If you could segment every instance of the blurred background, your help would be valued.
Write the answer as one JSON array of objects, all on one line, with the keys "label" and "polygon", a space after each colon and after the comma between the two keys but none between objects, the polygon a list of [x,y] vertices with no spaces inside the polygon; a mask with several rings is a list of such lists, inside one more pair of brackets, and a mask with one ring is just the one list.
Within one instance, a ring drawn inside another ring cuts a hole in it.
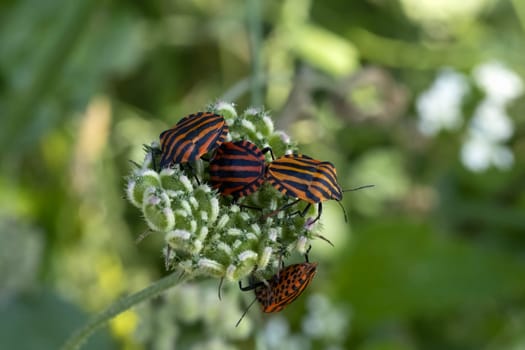
[{"label": "blurred background", "polygon": [[236,102],[239,112],[251,106],[263,106],[307,155],[335,163],[343,189],[374,183],[375,188],[346,193],[342,203],[350,214],[347,224],[337,203],[327,202],[323,212],[323,233],[336,247],[315,240],[310,259],[320,263],[317,275],[303,296],[278,315],[262,315],[255,305],[237,330],[233,326],[253,295],[239,292],[235,284],[224,285],[224,300],[217,300],[217,280],[182,286],[153,301],[122,314],[93,336],[84,347],[95,349],[525,349],[525,99],[524,94],[525,2],[517,0],[372,0],[354,1],[332,0],[172,0],[126,1],[6,0],[0,6],[0,349],[55,349],[89,317],[119,297],[141,289],[166,274],[161,255],[162,237],[150,236],[137,245],[134,240],[147,228],[137,210],[124,200],[124,178],[132,168],[128,160],[143,161],[143,147],[181,118],[219,100]]}]

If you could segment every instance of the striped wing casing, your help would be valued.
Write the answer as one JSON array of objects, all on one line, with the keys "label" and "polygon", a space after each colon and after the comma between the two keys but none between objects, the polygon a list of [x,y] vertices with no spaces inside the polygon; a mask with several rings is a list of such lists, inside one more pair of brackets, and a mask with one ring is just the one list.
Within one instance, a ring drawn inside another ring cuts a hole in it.
[{"label": "striped wing casing", "polygon": [[260,304],[263,312],[268,313],[278,312],[297,299],[309,284],[315,275],[317,267],[317,263],[304,262],[304,263],[290,265],[280,270],[278,274],[274,275],[271,279],[267,280],[269,286],[263,284],[254,289],[256,298]]},{"label": "striped wing casing", "polygon": [[214,157],[210,162],[209,170],[211,186],[216,189],[223,195],[231,195],[235,198],[246,196],[256,191],[263,184],[265,169],[265,158],[263,152],[254,144],[248,141],[244,140],[235,142],[225,142],[218,148]]},{"label": "striped wing casing", "polygon": [[159,167],[164,168],[173,164],[177,164],[195,161],[205,154],[220,146],[224,141],[229,131],[228,127],[223,116],[209,112],[201,112],[189,115],[180,120],[173,128],[166,130],[160,134],[160,140],[162,156]]},{"label": "striped wing casing", "polygon": [[267,181],[276,189],[284,195],[301,199],[310,203],[319,203],[323,201],[333,199],[338,201],[342,199],[342,191],[340,186],[337,181],[336,170],[332,163],[319,161],[304,155],[298,154],[289,154],[281,157],[275,160],[268,165],[266,177]]}]

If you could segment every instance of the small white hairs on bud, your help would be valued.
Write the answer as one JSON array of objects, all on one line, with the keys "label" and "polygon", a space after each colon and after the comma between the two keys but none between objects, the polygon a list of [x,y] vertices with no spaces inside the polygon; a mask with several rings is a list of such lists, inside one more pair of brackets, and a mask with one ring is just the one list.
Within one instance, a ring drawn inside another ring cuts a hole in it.
[{"label": "small white hairs on bud", "polygon": [[148,205],[158,206],[161,202],[161,198],[155,193],[156,189],[152,187],[148,187],[144,193],[144,197],[145,199],[144,203]]},{"label": "small white hairs on bud", "polygon": [[201,241],[202,240],[196,239],[192,242],[191,247],[191,253],[194,255],[198,254],[202,249],[203,247],[203,242]]},{"label": "small white hairs on bud", "polygon": [[210,217],[209,220],[210,224],[216,221],[218,217],[220,208],[218,199],[215,197],[214,197],[210,199],[211,209]]},{"label": "small white hairs on bud", "polygon": [[172,239],[172,238],[176,238],[184,240],[189,240],[191,236],[191,232],[184,230],[177,229],[166,233],[165,238],[166,241],[168,241]]},{"label": "small white hairs on bud", "polygon": [[223,113],[226,111],[230,112],[231,115],[237,115],[237,113],[234,107],[236,105],[233,103],[231,103],[223,101],[218,101],[215,105],[215,109]]},{"label": "small white hairs on bud", "polygon": [[166,176],[168,177],[172,176],[175,172],[175,169],[168,167],[167,168],[163,168],[160,172],[160,176],[162,177]]},{"label": "small white hairs on bud", "polygon": [[257,263],[257,270],[259,271],[264,270],[267,266],[272,256],[273,250],[271,247],[265,247],[262,253],[259,258],[259,260]]},{"label": "small white hairs on bud", "polygon": [[225,214],[226,215],[221,216],[221,217],[218,222],[216,226],[217,229],[222,229],[226,226],[229,221],[229,216]]},{"label": "small white hairs on bud", "polygon": [[272,119],[267,115],[266,114],[263,118],[263,121],[267,129],[270,133],[273,132],[274,128],[274,124]]},{"label": "small white hairs on bud", "polygon": [[241,252],[238,256],[239,261],[243,262],[249,259],[257,259],[258,255],[257,253],[251,250],[248,250]]},{"label": "small white hairs on bud", "polygon": [[193,190],[193,186],[191,182],[187,176],[183,175],[179,177],[179,180],[183,185],[187,191],[188,192],[194,191]]},{"label": "small white hairs on bud", "polygon": [[196,221],[195,220],[191,220],[190,223],[190,228],[191,232],[196,232],[198,225]]},{"label": "small white hairs on bud", "polygon": [[188,216],[188,212],[186,210],[182,209],[176,209],[178,210],[174,210],[175,215],[185,218]]},{"label": "small white hairs on bud", "polygon": [[230,255],[232,254],[232,250],[230,246],[227,244],[223,242],[221,242],[217,244],[217,249],[225,253],[227,254],[225,255]]},{"label": "small white hairs on bud", "polygon": [[204,226],[203,228],[202,226],[198,235],[198,239],[203,240],[206,238],[209,232],[209,231],[208,227]]},{"label": "small white hairs on bud", "polygon": [[126,188],[126,196],[127,198],[135,207],[140,208],[142,205],[143,204],[135,200],[134,192],[136,184],[136,181],[134,180],[129,180],[127,185]]},{"label": "small white hairs on bud", "polygon": [[151,178],[156,180],[159,185],[160,185],[160,177],[158,173],[153,170],[149,169],[147,169],[142,171],[141,171],[139,176],[143,177],[144,178]]},{"label": "small white hairs on bud", "polygon": [[250,226],[250,227],[252,231],[255,235],[260,236],[261,234],[261,229],[259,225],[255,223]]},{"label": "small white hairs on bud", "polygon": [[191,205],[194,209],[198,209],[199,208],[199,204],[196,198],[192,196],[188,200]]},{"label": "small white hairs on bud", "polygon": [[249,232],[245,234],[245,237],[246,241],[252,241],[257,242],[258,240],[258,236],[256,235],[252,232]]},{"label": "small white hairs on bud", "polygon": [[249,213],[245,212],[241,212],[240,215],[243,220],[247,222],[248,221],[249,221],[251,217]]},{"label": "small white hairs on bud", "polygon": [[291,140],[289,135],[283,131],[279,130],[277,132],[282,142],[288,145],[290,144]]},{"label": "small white hairs on bud", "polygon": [[236,280],[235,275],[235,271],[236,273],[237,267],[234,265],[232,264],[228,266],[225,273],[225,277],[229,280],[231,281]]},{"label": "small white hairs on bud", "polygon": [[249,115],[258,115],[256,114],[260,113],[260,109],[256,107],[252,107],[254,106],[247,108],[244,113],[244,114]]},{"label": "small white hairs on bud", "polygon": [[245,119],[243,119],[241,123],[242,126],[246,129],[252,132],[255,132],[256,129],[254,124],[250,121]]},{"label": "small white hairs on bud", "polygon": [[166,227],[170,227],[171,228],[175,226],[175,216],[172,211],[171,208],[165,208],[161,211],[164,215],[167,222],[166,223]]},{"label": "small white hairs on bud", "polygon": [[214,276],[215,277],[221,277],[223,276],[225,272],[225,268],[223,265],[216,261],[211,259],[206,258],[202,258],[198,260],[197,265],[201,273]]},{"label": "small white hairs on bud", "polygon": [[309,242],[308,238],[305,236],[300,236],[297,241],[296,246],[296,248],[300,254],[305,254],[308,248],[307,247],[307,246]]},{"label": "small white hairs on bud", "polygon": [[238,239],[237,239],[231,244],[233,245],[231,245],[234,250],[238,248],[242,245],[243,242]]},{"label": "small white hairs on bud", "polygon": [[244,233],[243,232],[241,229],[236,228],[231,228],[227,230],[227,234],[230,236],[240,236]]},{"label": "small white hairs on bud", "polygon": [[275,228],[272,228],[268,230],[268,239],[273,242],[275,242],[276,241],[279,234],[280,234],[279,230]]},{"label": "small white hairs on bud", "polygon": [[185,200],[181,200],[179,203],[179,204],[182,208],[183,209],[190,215],[192,214],[192,209],[189,202]]},{"label": "small white hairs on bud", "polygon": [[178,198],[184,194],[184,192],[180,190],[174,190],[168,189],[164,191],[166,192],[166,194],[171,198]]}]

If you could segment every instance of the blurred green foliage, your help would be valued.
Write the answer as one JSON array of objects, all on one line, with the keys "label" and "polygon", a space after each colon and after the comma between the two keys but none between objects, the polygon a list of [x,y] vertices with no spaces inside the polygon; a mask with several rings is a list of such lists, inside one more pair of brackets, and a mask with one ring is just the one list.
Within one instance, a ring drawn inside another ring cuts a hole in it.
[{"label": "blurred green foliage", "polygon": [[[519,349],[525,347],[525,181],[525,99],[521,96],[504,105],[514,132],[504,143],[514,156],[511,168],[468,169],[460,155],[478,106],[488,97],[476,81],[476,67],[496,59],[519,77],[525,76],[525,2],[498,0],[428,1],[405,0],[329,1],[297,0],[269,1],[253,0],[109,1],[19,0],[0,3],[0,293],[0,349],[56,348],[88,314],[94,313],[122,295],[141,289],[164,274],[160,237],[151,236],[137,245],[134,240],[147,228],[136,210],[123,200],[124,176],[130,171],[129,161],[143,158],[142,145],[158,138],[160,132],[181,118],[220,98],[237,102],[240,110],[259,102],[274,116],[277,126],[291,135],[305,154],[334,162],[343,189],[374,183],[374,189],[346,193],[343,204],[349,211],[351,224],[345,224],[336,203],[327,203],[323,214],[324,235],[337,245],[333,249],[320,240],[312,249],[311,259],[320,261],[319,272],[308,290],[330,297],[332,307],[347,311],[346,330],[331,348],[379,349]],[[137,310],[111,321],[109,334],[86,344],[86,348],[173,348],[175,339],[167,334],[212,325],[193,320],[156,327],[154,302],[148,312]],[[463,74],[471,88],[461,105],[462,122],[458,128],[429,135],[419,129],[418,99],[446,66]],[[193,348],[251,348],[256,344],[272,345],[261,340],[277,328],[289,327],[289,342],[326,350],[330,344],[308,332],[307,300],[307,293],[281,314],[288,322],[250,310],[251,333],[227,346],[212,339]],[[164,346],[143,340],[145,332],[155,339],[155,332],[164,333]],[[225,291],[239,298],[236,286],[227,284]]]}]

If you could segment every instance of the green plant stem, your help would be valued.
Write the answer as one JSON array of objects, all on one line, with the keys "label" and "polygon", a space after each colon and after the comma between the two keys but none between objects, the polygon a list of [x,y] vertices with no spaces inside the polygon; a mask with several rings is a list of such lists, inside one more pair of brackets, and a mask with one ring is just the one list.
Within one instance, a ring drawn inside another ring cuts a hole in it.
[{"label": "green plant stem", "polygon": [[158,281],[146,288],[136,293],[120,299],[103,311],[94,317],[81,328],[76,331],[66,342],[62,347],[62,350],[79,349],[91,334],[98,328],[104,325],[115,316],[140,303],[156,296],[162,292],[178,284],[184,283],[187,279],[177,274],[173,273]]},{"label": "green plant stem", "polygon": [[512,3],[516,12],[518,18],[521,24],[523,30],[525,31],[525,2],[524,4],[522,0],[512,0]]},{"label": "green plant stem", "polygon": [[261,51],[262,29],[260,4],[259,0],[247,0],[247,13],[248,29],[249,33],[252,63],[251,92],[251,101],[252,105],[258,106],[262,105],[262,85],[260,81],[262,78]]},{"label": "green plant stem", "polygon": [[361,56],[371,61],[391,67],[405,67],[413,69],[432,70],[444,66],[450,66],[461,69],[470,69],[472,66],[486,58],[486,54],[477,48],[474,49],[461,44],[439,48],[426,48],[419,44],[406,42],[400,40],[392,39],[380,36],[360,28],[353,28],[348,33],[348,38],[358,49]]}]

